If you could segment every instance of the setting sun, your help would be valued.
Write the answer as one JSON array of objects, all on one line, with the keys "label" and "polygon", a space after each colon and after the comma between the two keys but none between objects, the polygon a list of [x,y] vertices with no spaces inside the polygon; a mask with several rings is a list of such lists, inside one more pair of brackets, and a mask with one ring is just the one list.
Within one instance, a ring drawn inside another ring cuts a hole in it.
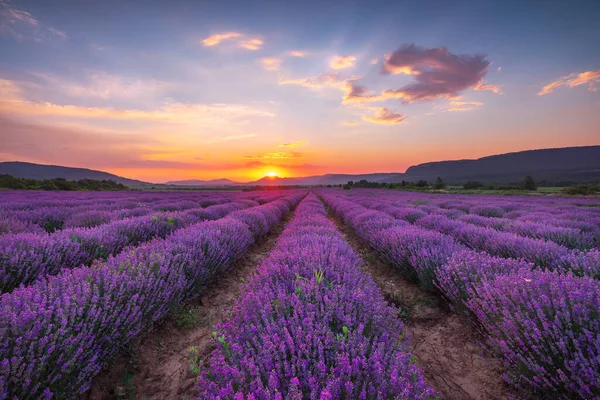
[{"label": "setting sun", "polygon": [[272,171],[271,171],[267,173],[267,176],[272,177],[273,177],[277,176],[276,172]]}]

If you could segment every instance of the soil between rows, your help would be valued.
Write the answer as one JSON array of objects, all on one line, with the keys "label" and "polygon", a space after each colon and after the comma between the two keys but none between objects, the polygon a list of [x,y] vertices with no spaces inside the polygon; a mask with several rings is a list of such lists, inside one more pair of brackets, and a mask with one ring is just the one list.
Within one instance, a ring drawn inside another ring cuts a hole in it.
[{"label": "soil between rows", "polygon": [[195,346],[199,360],[206,360],[215,347],[212,335],[215,325],[232,317],[232,311],[246,280],[254,271],[261,261],[268,256],[288,221],[292,218],[293,213],[289,213],[280,224],[275,227],[263,238],[258,240],[240,260],[222,277],[216,280],[205,289],[201,296],[186,305],[185,309],[192,310],[191,317],[194,321],[193,326],[184,327],[177,323],[177,316],[169,316],[141,340],[127,347],[127,351],[117,357],[108,369],[100,374],[93,382],[91,389],[79,399],[82,400],[133,399],[154,399],[158,400],[179,399],[198,399],[197,376],[190,370],[190,347]]},{"label": "soil between rows", "polygon": [[376,252],[359,238],[352,228],[348,226],[327,207],[329,218],[334,222],[344,238],[363,260],[362,270],[371,275],[389,303],[399,307],[399,315],[405,322],[405,330],[408,335],[411,353],[415,356],[417,364],[423,371],[426,382],[430,385],[447,400],[498,400],[510,398],[510,390],[502,378],[504,369],[499,359],[487,353],[481,345],[484,339],[481,334],[462,317],[452,312],[441,297],[424,292],[418,285],[403,278],[399,271],[379,258]]}]

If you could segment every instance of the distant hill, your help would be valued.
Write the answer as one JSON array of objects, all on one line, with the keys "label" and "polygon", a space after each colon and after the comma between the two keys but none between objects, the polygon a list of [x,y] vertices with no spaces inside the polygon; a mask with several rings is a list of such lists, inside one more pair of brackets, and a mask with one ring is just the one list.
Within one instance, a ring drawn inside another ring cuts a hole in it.
[{"label": "distant hill", "polygon": [[446,183],[463,183],[468,180],[476,180],[485,183],[508,183],[519,182],[527,175],[532,175],[536,181],[545,180],[556,182],[564,181],[581,182],[600,181],[600,146],[587,146],[585,147],[577,147],[533,150],[510,153],[479,158],[474,160],[441,161],[421,164],[408,168],[403,176],[391,179],[384,179],[385,182],[398,182],[402,180],[416,181],[421,179],[433,182],[439,175]]},{"label": "distant hill", "polygon": [[125,178],[112,174],[106,172],[82,168],[76,168],[52,165],[46,165],[24,162],[0,162],[0,174],[7,174],[16,177],[21,178],[41,180],[46,179],[63,178],[69,180],[91,179],[98,180],[112,180],[132,188],[153,186],[153,184],[137,180]]},{"label": "distant hill", "polygon": [[265,177],[255,181],[246,183],[246,185],[259,185],[263,186],[280,185],[328,185],[343,184],[352,181],[366,180],[371,181],[381,181],[385,179],[392,179],[404,175],[400,173],[373,173],[369,174],[330,174],[314,176],[289,178],[269,177]]},{"label": "distant hill", "polygon": [[432,182],[439,176],[448,184],[462,184],[469,180],[476,180],[484,183],[511,184],[522,181],[526,175],[530,175],[538,182],[544,180],[555,184],[560,182],[579,183],[600,182],[600,146],[587,146],[551,149],[531,150],[490,156],[477,159],[431,162],[411,166],[405,173],[331,174],[292,178],[266,177],[251,182],[241,183],[226,179],[204,180],[188,180],[170,181],[165,184],[154,184],[125,178],[104,172],[88,169],[36,164],[23,162],[0,162],[0,173],[22,178],[41,179],[64,178],[70,180],[88,179],[103,180],[113,180],[129,187],[140,188],[152,186],[166,188],[170,186],[203,187],[230,186],[267,186],[290,185],[310,186],[321,185],[336,185],[354,181],[366,180],[372,182],[398,183],[403,180],[410,181],[426,180]]},{"label": "distant hill", "polygon": [[166,185],[189,186],[225,186],[238,185],[242,185],[242,183],[236,182],[229,179],[200,180],[196,179],[190,179],[192,180],[169,181],[165,183]]}]

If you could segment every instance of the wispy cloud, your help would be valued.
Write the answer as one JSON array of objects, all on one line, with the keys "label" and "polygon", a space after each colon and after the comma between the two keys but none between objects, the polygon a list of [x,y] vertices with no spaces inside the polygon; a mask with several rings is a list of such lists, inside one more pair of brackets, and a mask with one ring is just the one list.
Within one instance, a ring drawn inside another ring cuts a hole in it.
[{"label": "wispy cloud", "polygon": [[252,160],[261,160],[265,159],[269,160],[274,159],[280,160],[281,159],[300,158],[302,157],[301,153],[289,151],[285,152],[272,152],[261,155],[246,156],[242,156],[242,158]]},{"label": "wispy cloud", "polygon": [[230,135],[214,138],[208,141],[209,143],[213,143],[225,141],[229,141],[246,139],[255,137],[258,136],[254,133],[247,133],[249,134]]},{"label": "wispy cloud", "polygon": [[403,114],[395,113],[386,108],[378,108],[373,116],[362,116],[362,120],[378,124],[393,125],[403,122],[406,117]]},{"label": "wispy cloud", "polygon": [[342,126],[346,126],[350,127],[351,126],[355,126],[360,124],[360,122],[356,121],[344,121],[339,124]]},{"label": "wispy cloud", "polygon": [[100,98],[104,99],[123,98],[133,99],[146,98],[161,93],[175,85],[164,81],[150,79],[150,80],[112,75],[101,71],[90,72],[81,82],[76,81],[71,78],[67,78],[45,73],[30,73],[35,77],[43,81],[45,85],[52,90],[64,93],[72,97],[87,98]]},{"label": "wispy cloud", "polygon": [[91,119],[103,119],[149,121],[173,123],[207,124],[223,122],[232,123],[239,123],[254,117],[274,117],[273,113],[250,106],[241,104],[227,104],[223,103],[201,104],[175,102],[171,101],[164,103],[162,107],[152,110],[126,109],[99,107],[86,107],[68,104],[63,105],[46,102],[33,102],[25,100],[20,86],[11,81],[0,79],[0,114],[15,116],[34,116],[65,117]]},{"label": "wispy cloud", "polygon": [[240,47],[250,50],[259,50],[262,46],[264,44],[262,40],[260,39],[253,38],[251,39],[247,39],[240,42]]},{"label": "wispy cloud", "polygon": [[276,71],[280,69],[282,61],[280,58],[272,57],[266,57],[259,60],[262,66],[265,70],[272,71]]},{"label": "wispy cloud", "polygon": [[448,105],[444,106],[445,111],[451,112],[462,111],[469,111],[484,105],[484,102],[470,101],[464,101],[463,102],[461,98],[451,99]]},{"label": "wispy cloud", "polygon": [[553,82],[543,87],[541,91],[537,93],[540,97],[551,93],[559,87],[565,85],[571,88],[578,86],[588,84],[588,91],[595,92],[599,89],[595,86],[600,82],[600,70],[596,70],[594,71],[587,71],[580,73],[574,73],[564,76]]},{"label": "wispy cloud", "polygon": [[289,143],[279,144],[279,147],[282,148],[295,148],[303,146],[309,143],[306,141],[299,141],[297,142]]},{"label": "wispy cloud", "polygon": [[289,56],[294,57],[304,57],[308,55],[308,52],[304,51],[289,51],[288,54]]},{"label": "wispy cloud", "polygon": [[213,34],[202,40],[203,45],[209,47],[218,45],[224,41],[228,41],[235,40],[235,41],[239,47],[249,50],[257,50],[261,48],[264,43],[261,39],[250,37],[248,35],[238,32],[228,31],[230,32],[226,32]]},{"label": "wispy cloud", "polygon": [[356,103],[361,103],[378,101],[385,100],[385,97],[378,95],[374,94],[363,86],[356,83],[355,80],[347,80],[346,83],[346,92],[344,95],[342,102],[343,104]]},{"label": "wispy cloud", "polygon": [[51,37],[57,37],[61,39],[66,39],[66,33],[55,28],[46,25],[42,23],[30,13],[24,10],[12,6],[9,1],[0,0],[0,34],[6,34],[19,39],[26,37],[30,37],[38,41]]},{"label": "wispy cloud", "polygon": [[220,33],[211,35],[203,40],[202,39],[202,43],[206,46],[210,46],[209,47],[217,45],[223,41],[235,38],[239,38],[243,36],[244,35],[238,32],[223,32],[225,33]]},{"label": "wispy cloud", "polygon": [[347,86],[346,82],[349,78],[337,72],[332,72],[330,73],[325,73],[314,77],[295,79],[284,80],[279,82],[280,85],[299,85],[314,90],[320,90],[326,88],[333,88],[345,91]]},{"label": "wispy cloud", "polygon": [[416,82],[403,87],[397,90],[388,90],[383,93],[386,97],[400,99],[407,104],[421,101],[429,101],[441,98],[450,99],[456,97],[464,90],[478,86],[487,72],[490,63],[484,54],[469,55],[465,54],[459,55],[451,53],[445,48],[425,48],[410,44],[401,47],[386,57],[383,72],[387,74],[407,74],[413,76]]},{"label": "wispy cloud", "polygon": [[488,84],[480,83],[474,87],[474,90],[479,91],[490,91],[496,94],[502,94],[502,92],[499,86],[492,85]]},{"label": "wispy cloud", "polygon": [[355,65],[356,57],[352,56],[336,56],[331,59],[329,66],[334,69],[344,69],[352,67]]}]

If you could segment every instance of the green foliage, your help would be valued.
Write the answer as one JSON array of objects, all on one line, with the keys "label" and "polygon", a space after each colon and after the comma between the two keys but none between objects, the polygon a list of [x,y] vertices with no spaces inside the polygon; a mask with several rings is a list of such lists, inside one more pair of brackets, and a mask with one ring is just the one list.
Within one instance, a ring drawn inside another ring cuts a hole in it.
[{"label": "green foliage", "polygon": [[446,186],[444,182],[441,177],[438,176],[434,185],[433,184],[433,189],[440,190],[445,188]]},{"label": "green foliage", "polygon": [[589,184],[582,184],[576,185],[563,189],[562,192],[569,195],[587,195],[596,194],[600,193],[600,183],[593,183]]},{"label": "green foliage", "polygon": [[471,181],[467,181],[463,186],[463,189],[468,190],[476,190],[481,188],[484,187],[483,183],[476,181],[470,180]]},{"label": "green foliage", "polygon": [[111,180],[101,180],[84,179],[77,181],[72,181],[60,178],[41,180],[18,178],[4,174],[0,176],[0,188],[14,189],[66,191],[77,191],[81,190],[96,191],[105,191],[128,190],[126,186]]},{"label": "green foliage", "polygon": [[184,328],[189,329],[194,327],[200,324],[201,320],[201,307],[184,307],[177,311],[175,316],[175,320],[178,326]]},{"label": "green foliage", "polygon": [[537,186],[532,176],[528,175],[524,178],[523,184],[523,188],[526,190],[533,191],[537,190]]},{"label": "green foliage", "polygon": [[189,350],[188,357],[188,361],[190,365],[190,370],[194,375],[198,376],[202,373],[202,369],[203,361],[199,359],[199,350],[196,346],[192,346]]}]

